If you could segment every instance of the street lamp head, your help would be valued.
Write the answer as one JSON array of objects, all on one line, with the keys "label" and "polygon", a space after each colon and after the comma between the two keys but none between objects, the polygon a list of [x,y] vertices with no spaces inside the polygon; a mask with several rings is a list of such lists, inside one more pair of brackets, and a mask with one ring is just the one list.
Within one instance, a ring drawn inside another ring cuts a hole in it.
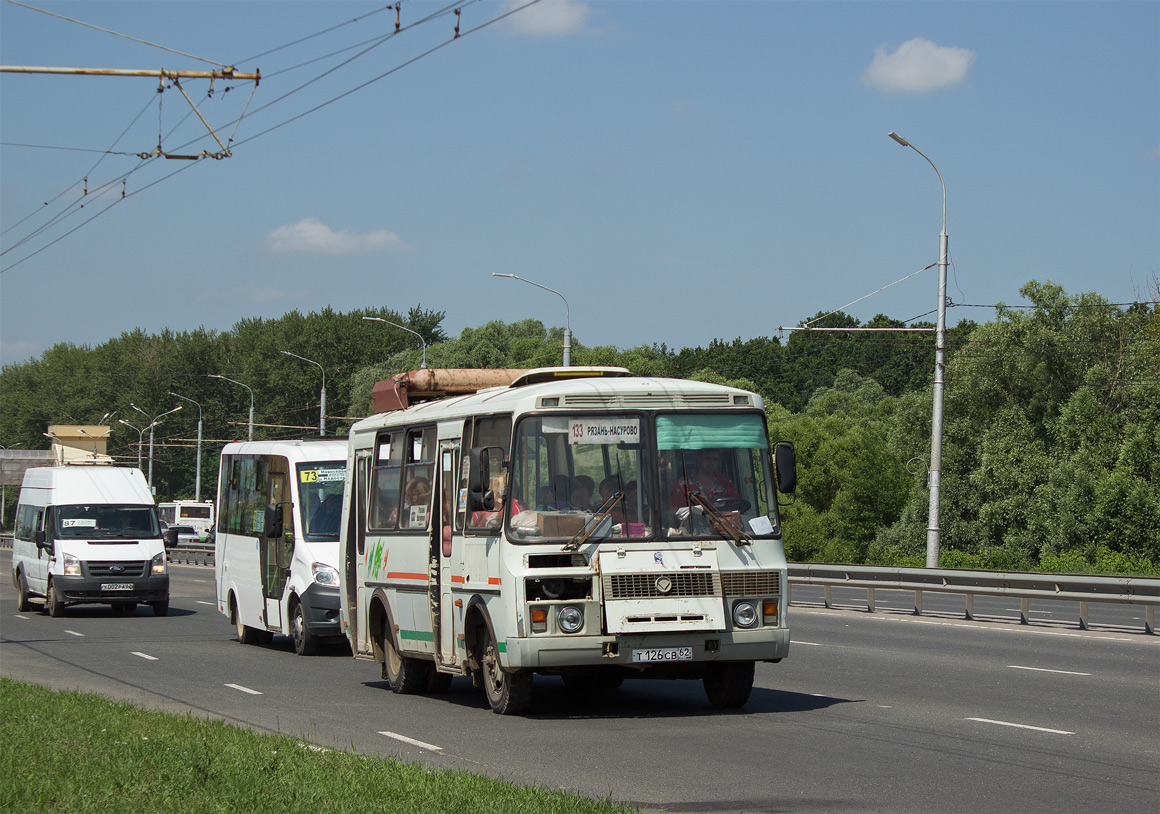
[{"label": "street lamp head", "polygon": [[904,147],[908,147],[912,146],[907,140],[896,133],[892,131],[887,135],[895,141]]}]

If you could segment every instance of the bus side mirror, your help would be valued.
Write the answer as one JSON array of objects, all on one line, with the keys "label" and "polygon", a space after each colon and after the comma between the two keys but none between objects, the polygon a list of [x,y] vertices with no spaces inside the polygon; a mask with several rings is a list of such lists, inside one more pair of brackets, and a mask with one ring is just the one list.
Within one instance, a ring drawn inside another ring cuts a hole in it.
[{"label": "bus side mirror", "polygon": [[42,530],[33,531],[33,540],[38,548],[47,548],[46,539],[46,533]]},{"label": "bus side mirror", "polygon": [[778,491],[783,494],[793,494],[796,489],[796,456],[793,444],[789,442],[780,441],[775,444],[774,459]]},{"label": "bus side mirror", "polygon": [[267,538],[281,538],[283,535],[283,518],[280,504],[266,504],[265,513],[263,535]]},{"label": "bus side mirror", "polygon": [[501,474],[506,465],[501,447],[480,447],[471,449],[468,494],[468,511],[493,511],[497,509],[498,498],[490,488],[494,475]]}]

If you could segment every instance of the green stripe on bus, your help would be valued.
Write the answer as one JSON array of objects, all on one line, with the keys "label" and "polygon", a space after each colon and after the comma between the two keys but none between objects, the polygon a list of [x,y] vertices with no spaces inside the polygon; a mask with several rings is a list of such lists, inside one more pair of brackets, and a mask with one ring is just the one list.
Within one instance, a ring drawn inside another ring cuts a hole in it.
[{"label": "green stripe on bus", "polygon": [[433,642],[435,640],[432,632],[417,631],[400,629],[399,634],[401,639],[407,639],[420,641]]}]

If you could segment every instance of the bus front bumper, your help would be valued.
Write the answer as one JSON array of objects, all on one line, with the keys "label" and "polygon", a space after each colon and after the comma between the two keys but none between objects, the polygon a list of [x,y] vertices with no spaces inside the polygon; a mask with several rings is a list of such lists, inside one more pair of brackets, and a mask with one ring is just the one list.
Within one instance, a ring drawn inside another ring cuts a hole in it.
[{"label": "bus front bumper", "polygon": [[[646,671],[656,668],[670,669],[702,663],[732,661],[777,661],[789,655],[790,634],[787,628],[764,629],[668,634],[624,634],[616,636],[538,636],[506,639],[506,666],[510,669],[543,669],[613,665]],[[656,658],[658,653],[685,656],[671,652],[675,649],[690,648],[692,659],[645,661],[635,660],[641,658]]]},{"label": "bus front bumper", "polygon": [[326,637],[343,635],[340,620],[340,602],[339,589],[334,586],[323,586],[313,582],[299,597],[302,606],[305,623],[312,634]]}]

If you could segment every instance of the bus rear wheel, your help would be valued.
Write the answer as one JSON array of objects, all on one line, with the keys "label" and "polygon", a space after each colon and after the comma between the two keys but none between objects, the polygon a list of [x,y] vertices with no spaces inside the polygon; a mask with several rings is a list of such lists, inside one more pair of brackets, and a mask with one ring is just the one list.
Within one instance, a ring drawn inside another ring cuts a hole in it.
[{"label": "bus rear wheel", "polygon": [[755,662],[722,662],[709,665],[708,670],[703,678],[704,689],[709,700],[713,707],[720,709],[739,708],[747,702],[752,691],[755,672]]},{"label": "bus rear wheel", "polygon": [[429,671],[433,668],[433,664],[423,660],[402,656],[397,650],[389,633],[384,629],[383,642],[384,661],[382,667],[382,676],[387,682],[393,692],[399,694],[413,694],[421,692],[427,688],[430,677]]},{"label": "bus rear wheel", "polygon": [[532,697],[532,672],[524,670],[510,672],[503,670],[498,657],[498,648],[491,634],[487,632],[481,662],[484,689],[490,707],[496,714],[521,714],[530,708]]}]

